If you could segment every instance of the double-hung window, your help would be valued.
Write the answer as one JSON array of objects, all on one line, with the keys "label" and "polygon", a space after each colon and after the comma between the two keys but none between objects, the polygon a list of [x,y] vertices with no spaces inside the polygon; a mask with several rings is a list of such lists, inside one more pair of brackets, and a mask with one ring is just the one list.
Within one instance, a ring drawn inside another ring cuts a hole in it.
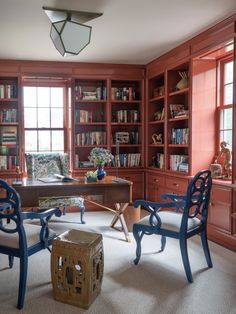
[{"label": "double-hung window", "polygon": [[65,150],[65,102],[65,87],[45,86],[24,86],[23,91],[24,115],[24,126],[25,148],[25,152],[64,152]]},{"label": "double-hung window", "polygon": [[219,113],[219,142],[225,141],[228,145],[228,147],[232,152],[232,138],[233,104],[233,60],[231,59],[221,60],[220,65],[221,72],[220,79],[220,90]]}]

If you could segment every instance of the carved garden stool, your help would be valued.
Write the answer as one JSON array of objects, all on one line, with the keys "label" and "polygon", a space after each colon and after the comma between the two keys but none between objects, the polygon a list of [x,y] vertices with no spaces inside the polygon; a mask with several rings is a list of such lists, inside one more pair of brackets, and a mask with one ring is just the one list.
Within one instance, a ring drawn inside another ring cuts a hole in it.
[{"label": "carved garden stool", "polygon": [[60,235],[60,236],[53,240],[51,258],[51,274],[54,298],[59,301],[71,304],[83,308],[88,309],[91,304],[100,292],[103,276],[104,261],[103,256],[103,250],[102,235],[94,233],[81,231],[72,229]]}]

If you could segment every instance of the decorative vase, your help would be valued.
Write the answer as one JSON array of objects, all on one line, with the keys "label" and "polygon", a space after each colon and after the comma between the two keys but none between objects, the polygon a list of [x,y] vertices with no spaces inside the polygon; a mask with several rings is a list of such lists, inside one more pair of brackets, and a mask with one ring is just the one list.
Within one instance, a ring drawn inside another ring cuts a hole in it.
[{"label": "decorative vase", "polygon": [[98,164],[97,167],[97,176],[98,180],[102,180],[106,175],[106,171],[104,169],[104,165],[100,164]]}]

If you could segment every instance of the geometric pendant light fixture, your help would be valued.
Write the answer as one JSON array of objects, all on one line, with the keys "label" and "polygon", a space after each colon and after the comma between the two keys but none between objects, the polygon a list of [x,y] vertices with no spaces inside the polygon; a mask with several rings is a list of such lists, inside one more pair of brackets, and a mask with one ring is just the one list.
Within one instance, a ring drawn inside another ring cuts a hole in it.
[{"label": "geometric pendant light fixture", "polygon": [[103,15],[102,13],[98,13],[78,11],[66,10],[52,8],[43,6],[43,9],[49,18],[52,24],[51,25],[50,37],[55,47],[59,52],[62,56],[73,55],[78,55],[90,42],[92,28],[91,26],[83,25],[83,23]]}]

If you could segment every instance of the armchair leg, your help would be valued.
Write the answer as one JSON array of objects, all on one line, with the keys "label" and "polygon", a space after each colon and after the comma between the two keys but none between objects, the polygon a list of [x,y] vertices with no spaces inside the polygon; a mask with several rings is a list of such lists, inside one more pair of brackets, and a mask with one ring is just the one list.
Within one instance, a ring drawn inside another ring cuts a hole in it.
[{"label": "armchair leg", "polygon": [[141,255],[141,241],[144,234],[144,232],[142,232],[135,226],[137,225],[133,225],[133,234],[136,241],[136,258],[134,260],[134,264],[137,265],[140,259]]},{"label": "armchair leg", "polygon": [[27,275],[28,265],[28,257],[25,253],[24,255],[20,257],[20,278],[19,285],[18,300],[17,307],[18,309],[22,309],[24,305],[25,294],[26,288]]},{"label": "armchair leg", "polygon": [[162,235],[161,238],[161,251],[164,251],[166,244],[166,237]]},{"label": "armchair leg", "polygon": [[209,268],[212,268],[213,266],[210,254],[207,238],[206,232],[205,230],[201,232],[201,239],[204,252],[207,263]]},{"label": "armchair leg", "polygon": [[8,257],[9,263],[9,267],[12,268],[13,266],[14,260],[14,256],[9,255]]},{"label": "armchair leg", "polygon": [[191,270],[188,256],[187,245],[187,239],[183,238],[183,240],[181,237],[180,242],[180,246],[182,258],[183,263],[186,275],[189,282],[192,283],[193,281],[192,273]]},{"label": "armchair leg", "polygon": [[87,223],[83,220],[83,216],[85,211],[85,207],[84,206],[80,206],[80,213],[81,223],[83,224]]}]

